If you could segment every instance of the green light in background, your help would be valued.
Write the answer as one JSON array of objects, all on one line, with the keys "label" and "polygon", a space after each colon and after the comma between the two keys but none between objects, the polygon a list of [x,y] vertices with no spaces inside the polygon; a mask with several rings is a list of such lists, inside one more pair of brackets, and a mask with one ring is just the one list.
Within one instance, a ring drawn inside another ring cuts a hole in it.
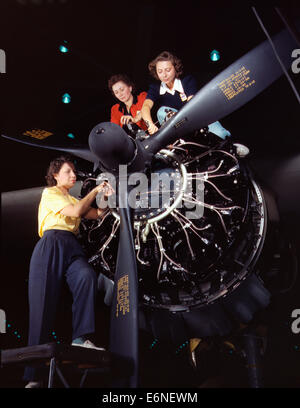
[{"label": "green light in background", "polygon": [[220,59],[220,55],[219,51],[215,50],[214,50],[210,52],[210,57],[211,61],[213,61],[214,62],[219,60]]},{"label": "green light in background", "polygon": [[64,42],[63,40],[64,44],[61,44],[59,47],[60,52],[65,53],[66,53],[70,50],[69,49],[67,45],[68,44],[67,41],[64,40]]},{"label": "green light in background", "polygon": [[68,137],[72,139],[76,139],[75,138],[74,134],[70,133],[68,133],[67,136]]},{"label": "green light in background", "polygon": [[71,96],[67,93],[65,93],[62,97],[62,102],[66,104],[70,103],[71,101]]},{"label": "green light in background", "polygon": [[63,45],[61,45],[60,44],[59,49],[62,53],[66,53],[70,50],[68,48]]}]

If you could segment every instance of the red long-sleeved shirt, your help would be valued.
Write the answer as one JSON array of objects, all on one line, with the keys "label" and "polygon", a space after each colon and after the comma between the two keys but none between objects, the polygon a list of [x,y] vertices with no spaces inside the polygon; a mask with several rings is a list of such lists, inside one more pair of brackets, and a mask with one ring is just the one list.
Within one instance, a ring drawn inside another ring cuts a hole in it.
[{"label": "red long-sleeved shirt", "polygon": [[[138,111],[140,111],[146,98],[147,94],[147,92],[141,92],[140,94],[133,98],[136,99],[136,103],[133,103],[130,109],[130,113],[128,113],[126,108],[124,104],[116,104],[112,106],[111,111],[111,122],[115,123],[120,126],[123,127],[123,126],[120,121],[122,116],[125,115],[130,115],[134,118],[137,114]],[[136,123],[141,129],[146,130],[147,130],[147,126],[143,120],[141,120]]]}]

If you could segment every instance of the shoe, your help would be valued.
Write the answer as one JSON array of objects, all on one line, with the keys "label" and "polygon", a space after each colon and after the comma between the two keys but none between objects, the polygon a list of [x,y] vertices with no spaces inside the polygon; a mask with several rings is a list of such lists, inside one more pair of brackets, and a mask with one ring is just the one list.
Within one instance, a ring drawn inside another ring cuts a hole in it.
[{"label": "shoe", "polygon": [[90,340],[86,340],[82,343],[76,343],[72,342],[71,346],[76,346],[92,349],[106,351],[106,349],[104,348],[95,346],[94,343],[93,344]]},{"label": "shoe", "polygon": [[27,388],[42,388],[42,381],[31,381],[24,387]]},{"label": "shoe", "polygon": [[236,152],[239,157],[244,157],[248,155],[250,151],[248,147],[242,144],[238,143],[236,143],[232,144],[236,147]]}]

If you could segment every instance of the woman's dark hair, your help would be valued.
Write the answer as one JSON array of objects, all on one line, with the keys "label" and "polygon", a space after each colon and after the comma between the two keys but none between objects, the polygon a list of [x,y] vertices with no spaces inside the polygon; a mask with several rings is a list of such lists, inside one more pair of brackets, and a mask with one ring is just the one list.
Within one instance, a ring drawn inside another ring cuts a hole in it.
[{"label": "woman's dark hair", "polygon": [[135,85],[131,80],[126,74],[117,74],[112,76],[111,76],[109,80],[108,81],[108,87],[112,94],[114,95],[112,88],[114,84],[120,81],[124,82],[127,86],[131,86],[132,88],[132,93],[135,93]]},{"label": "woman's dark hair", "polygon": [[72,165],[74,168],[74,164],[72,160],[69,156],[61,156],[51,161],[48,167],[47,174],[45,177],[47,182],[48,187],[49,186],[55,186],[57,183],[54,177],[54,174],[57,174],[60,170],[64,163],[68,163]]},{"label": "woman's dark hair", "polygon": [[153,60],[148,64],[148,68],[150,72],[150,73],[155,79],[159,80],[159,78],[156,71],[156,66],[157,62],[162,61],[171,61],[175,69],[176,73],[176,78],[178,78],[182,75],[183,71],[183,65],[180,59],[168,51],[163,51]]}]

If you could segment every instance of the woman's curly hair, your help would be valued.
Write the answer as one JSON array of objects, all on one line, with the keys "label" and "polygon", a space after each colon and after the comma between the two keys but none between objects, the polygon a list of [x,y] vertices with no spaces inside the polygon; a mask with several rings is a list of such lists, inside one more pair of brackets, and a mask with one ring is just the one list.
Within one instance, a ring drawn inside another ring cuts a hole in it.
[{"label": "woman's curly hair", "polygon": [[176,78],[178,78],[182,75],[183,71],[183,65],[180,59],[168,51],[163,51],[153,60],[148,64],[148,68],[150,72],[150,73],[155,79],[159,80],[159,78],[156,71],[156,66],[157,62],[162,61],[171,61],[175,69],[176,73]]},{"label": "woman's curly hair", "polygon": [[127,86],[131,86],[132,88],[132,93],[135,93],[135,85],[129,77],[125,74],[117,74],[112,76],[111,76],[108,81],[108,87],[112,94],[115,96],[113,91],[112,88],[114,84],[120,81],[124,82]]},{"label": "woman's curly hair", "polygon": [[47,175],[45,176],[47,183],[48,186],[55,186],[57,183],[56,179],[54,178],[54,174],[57,174],[60,170],[64,163],[68,163],[72,165],[74,168],[74,164],[70,156],[61,156],[51,161],[48,167],[47,171]]}]

